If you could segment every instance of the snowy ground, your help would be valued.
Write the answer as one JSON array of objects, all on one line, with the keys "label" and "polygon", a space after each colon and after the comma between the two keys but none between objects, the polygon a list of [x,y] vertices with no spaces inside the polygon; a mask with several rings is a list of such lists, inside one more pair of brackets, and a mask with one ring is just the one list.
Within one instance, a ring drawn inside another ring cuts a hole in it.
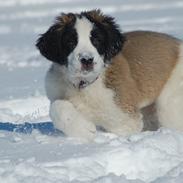
[{"label": "snowy ground", "polygon": [[[0,183],[66,183],[70,182],[75,183],[183,183],[183,133],[179,133],[168,129],[161,129],[155,132],[146,132],[126,138],[118,137],[112,134],[99,132],[92,143],[86,144],[76,139],[68,138],[57,132],[49,134],[35,129],[28,133],[11,132],[8,128],[0,131]],[[101,8],[104,12],[115,16],[123,31],[140,29],[166,32],[183,39],[183,0],[177,0],[99,0],[5,0],[0,0],[0,111],[0,129],[5,122],[10,122],[15,125],[19,125],[26,122],[34,124],[39,122],[50,121],[48,114],[48,108],[49,102],[45,96],[44,87],[44,75],[49,66],[49,62],[42,58],[34,46],[36,38],[49,27],[54,18],[58,13],[71,11],[74,12],[96,8]]]}]

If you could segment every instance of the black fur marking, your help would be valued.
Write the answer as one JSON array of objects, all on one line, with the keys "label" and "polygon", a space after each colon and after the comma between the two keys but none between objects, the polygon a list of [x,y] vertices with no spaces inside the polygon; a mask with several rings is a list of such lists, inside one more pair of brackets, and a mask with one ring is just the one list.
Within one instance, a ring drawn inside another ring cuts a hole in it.
[{"label": "black fur marking", "polygon": [[67,65],[67,58],[70,53],[74,49],[77,44],[77,35],[76,31],[73,27],[75,22],[75,19],[67,24],[63,22],[62,21],[62,16],[60,17],[58,17],[56,23],[48,29],[48,31],[41,35],[41,37],[37,40],[36,47],[41,51],[39,52],[49,60],[56,62],[62,65]]},{"label": "black fur marking", "polygon": [[61,38],[62,49],[62,53],[64,54],[65,61],[66,60],[68,55],[73,51],[76,46],[78,42],[77,38],[78,40],[78,38],[76,30],[72,27],[74,26],[70,27],[72,26],[66,26]]},{"label": "black fur marking", "polygon": [[104,55],[106,47],[107,47],[105,39],[106,39],[107,35],[105,33],[102,29],[96,26],[95,26],[93,30],[91,32],[91,36],[90,38],[92,43],[96,48],[100,55]]},{"label": "black fur marking", "polygon": [[[107,16],[102,14],[100,10],[95,10],[87,12],[82,12],[82,15],[86,17],[92,22],[94,23],[95,27],[91,34],[91,40],[94,46],[96,46],[97,49],[100,54],[104,55],[104,58],[106,62],[111,60],[111,58],[118,54],[122,49],[123,45],[125,41],[126,40],[124,35],[121,32],[119,27],[115,22],[113,17]],[[94,14],[97,14],[98,18],[98,19],[95,18]]]}]

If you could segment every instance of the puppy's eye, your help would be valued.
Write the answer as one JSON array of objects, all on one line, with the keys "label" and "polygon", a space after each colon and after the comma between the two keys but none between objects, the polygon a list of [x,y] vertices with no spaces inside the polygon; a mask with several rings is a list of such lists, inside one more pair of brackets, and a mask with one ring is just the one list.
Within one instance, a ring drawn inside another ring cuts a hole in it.
[{"label": "puppy's eye", "polygon": [[94,46],[98,47],[100,45],[101,41],[100,39],[93,37],[92,40],[92,44],[93,42]]},{"label": "puppy's eye", "polygon": [[104,34],[103,36],[99,29],[95,28],[91,33],[91,37],[90,38],[92,43],[95,47],[99,48],[103,42],[104,36]]},{"label": "puppy's eye", "polygon": [[68,47],[72,49],[75,47],[75,41],[73,40],[69,40],[67,43]]}]

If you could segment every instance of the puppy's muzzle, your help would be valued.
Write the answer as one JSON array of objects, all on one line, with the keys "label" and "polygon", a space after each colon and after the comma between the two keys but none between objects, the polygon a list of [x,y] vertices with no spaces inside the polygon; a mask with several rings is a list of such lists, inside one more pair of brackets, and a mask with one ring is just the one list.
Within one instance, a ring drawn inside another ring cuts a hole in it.
[{"label": "puppy's muzzle", "polygon": [[92,71],[94,66],[94,58],[92,56],[85,54],[80,54],[79,61],[80,59],[81,65],[81,69],[87,71]]},{"label": "puppy's muzzle", "polygon": [[87,58],[82,58],[81,61],[82,66],[82,70],[90,71],[93,70],[94,63],[93,62],[93,58],[89,58],[85,59]]}]

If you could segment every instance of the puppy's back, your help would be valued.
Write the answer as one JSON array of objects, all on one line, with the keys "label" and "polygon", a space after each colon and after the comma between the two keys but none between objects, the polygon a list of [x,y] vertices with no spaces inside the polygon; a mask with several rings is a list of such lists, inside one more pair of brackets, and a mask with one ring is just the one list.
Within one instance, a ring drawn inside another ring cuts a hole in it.
[{"label": "puppy's back", "polygon": [[138,84],[141,91],[149,95],[149,92],[155,93],[159,93],[161,89],[170,76],[172,71],[178,60],[179,52],[180,40],[172,37],[165,34],[152,32],[140,31],[130,32],[125,34],[127,40],[125,44],[123,49],[122,54],[126,59],[129,65],[131,72],[132,76]]},{"label": "puppy's back", "polygon": [[175,38],[165,34],[147,31],[136,31],[132,32],[123,33],[126,37],[126,41],[122,50],[113,60],[112,66],[107,70],[106,82],[110,88],[114,88],[118,95],[122,104],[125,108],[144,107],[154,102],[159,95],[165,84],[170,77],[173,70],[178,61],[181,41]]}]

